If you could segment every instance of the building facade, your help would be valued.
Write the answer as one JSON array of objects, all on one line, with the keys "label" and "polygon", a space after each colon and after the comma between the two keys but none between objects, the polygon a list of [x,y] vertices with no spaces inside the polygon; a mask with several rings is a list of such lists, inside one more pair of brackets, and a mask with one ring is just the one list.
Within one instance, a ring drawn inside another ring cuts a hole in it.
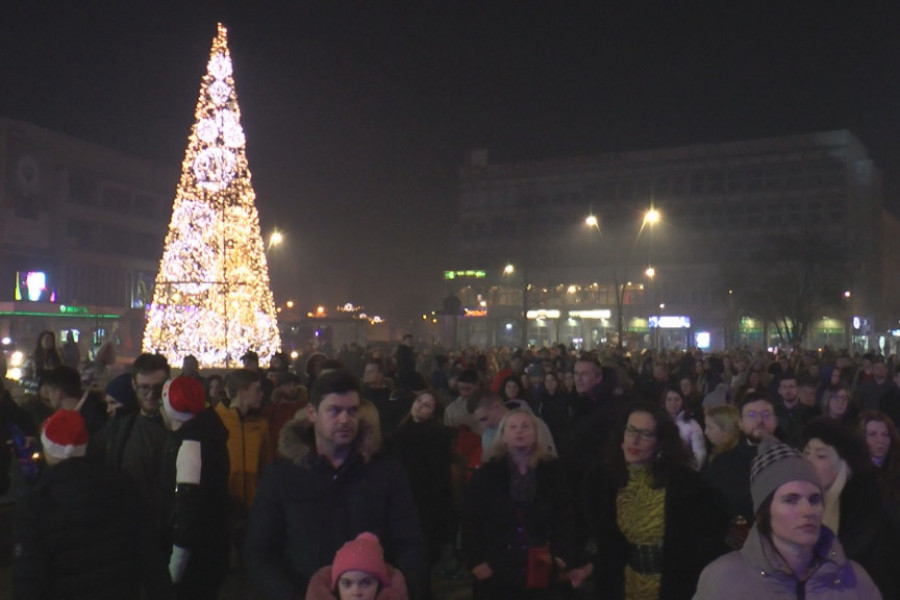
[{"label": "building facade", "polygon": [[50,329],[63,341],[71,330],[83,353],[108,339],[115,339],[120,353],[130,356],[140,351],[143,308],[150,299],[171,209],[171,200],[178,172],[71,136],[10,119],[0,119],[0,278],[0,338],[9,338],[21,348],[31,350],[40,330]]},{"label": "building facade", "polygon": [[[811,303],[814,313],[802,345],[847,347],[850,338],[856,348],[880,345],[887,351],[895,348],[891,333],[900,327],[900,290],[892,271],[899,253],[894,249],[898,223],[885,209],[882,177],[862,142],[847,130],[784,137],[511,164],[489,164],[486,151],[472,152],[460,175],[456,225],[457,269],[479,270],[487,274],[479,280],[453,277],[447,285],[473,316],[461,318],[460,341],[485,344],[558,343],[592,346],[617,341],[620,328],[629,347],[771,345],[786,324],[767,317],[764,305],[749,303],[748,279],[755,279],[776,305],[781,295],[804,289],[799,281],[786,285],[773,277],[776,272],[811,265],[834,276],[829,289],[819,284]],[[647,219],[650,210],[656,210],[660,220]],[[814,275],[817,284],[830,277]]]}]

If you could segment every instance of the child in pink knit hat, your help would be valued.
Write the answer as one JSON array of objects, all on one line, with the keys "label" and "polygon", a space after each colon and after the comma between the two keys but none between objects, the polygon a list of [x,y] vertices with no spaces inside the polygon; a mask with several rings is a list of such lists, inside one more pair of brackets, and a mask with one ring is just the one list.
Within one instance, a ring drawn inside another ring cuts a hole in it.
[{"label": "child in pink knit hat", "polygon": [[376,535],[365,531],[351,541],[346,542],[336,553],[333,564],[319,570],[310,581],[306,596],[306,600],[407,600],[407,590],[402,574],[384,561],[382,548]]}]

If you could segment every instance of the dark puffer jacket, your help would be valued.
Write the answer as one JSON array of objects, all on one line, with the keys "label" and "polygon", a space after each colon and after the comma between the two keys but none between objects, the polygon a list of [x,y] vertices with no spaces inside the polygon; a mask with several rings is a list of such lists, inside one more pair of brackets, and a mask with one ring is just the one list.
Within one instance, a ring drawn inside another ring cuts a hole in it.
[{"label": "dark puffer jacket", "polygon": [[140,566],[136,539],[141,525],[138,510],[139,500],[129,480],[122,475],[84,458],[72,458],[46,469],[20,505],[15,528],[17,541],[13,569],[13,597],[25,600],[37,599],[56,600],[122,600],[136,597]]},{"label": "dark puffer jacket", "polygon": [[334,469],[329,461],[316,453],[314,431],[308,420],[294,420],[284,426],[279,441],[281,459],[271,464],[262,477],[250,515],[244,558],[255,587],[267,598],[290,600],[303,597],[311,578],[321,567],[331,564],[338,549],[347,541],[366,531],[377,534],[384,548],[385,560],[403,572],[413,598],[420,597],[427,578],[426,558],[427,549],[411,490],[402,466],[394,459],[377,452],[380,446],[373,422],[361,416],[360,429],[351,454],[340,468]]}]

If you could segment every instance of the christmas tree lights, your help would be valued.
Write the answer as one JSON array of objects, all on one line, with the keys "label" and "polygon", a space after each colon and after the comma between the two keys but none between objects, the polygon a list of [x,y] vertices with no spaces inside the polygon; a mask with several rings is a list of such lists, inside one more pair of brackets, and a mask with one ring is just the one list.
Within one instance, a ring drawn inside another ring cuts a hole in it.
[{"label": "christmas tree lights", "polygon": [[201,367],[229,367],[248,350],[257,351],[263,363],[281,347],[264,246],[261,236],[234,82],[226,28],[219,23],[217,36],[213,42],[206,74],[202,79],[193,128],[189,137],[164,250],[156,280],[152,304],[147,307],[143,346],[144,352],[160,352],[176,367],[188,353],[197,357]]}]

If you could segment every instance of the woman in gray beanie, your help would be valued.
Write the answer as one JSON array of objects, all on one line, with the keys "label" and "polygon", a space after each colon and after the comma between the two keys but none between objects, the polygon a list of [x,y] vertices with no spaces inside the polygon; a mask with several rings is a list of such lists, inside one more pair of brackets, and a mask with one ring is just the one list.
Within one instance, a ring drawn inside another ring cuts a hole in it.
[{"label": "woman in gray beanie", "polygon": [[759,451],[751,466],[751,493],[756,520],[742,549],[728,554],[714,561],[702,571],[694,600],[724,599],[731,600],[785,599],[832,600],[880,600],[882,596],[872,580],[861,566],[847,558],[840,543],[832,532],[822,524],[824,509],[824,492],[816,472],[797,450],[768,437],[760,445]]}]

